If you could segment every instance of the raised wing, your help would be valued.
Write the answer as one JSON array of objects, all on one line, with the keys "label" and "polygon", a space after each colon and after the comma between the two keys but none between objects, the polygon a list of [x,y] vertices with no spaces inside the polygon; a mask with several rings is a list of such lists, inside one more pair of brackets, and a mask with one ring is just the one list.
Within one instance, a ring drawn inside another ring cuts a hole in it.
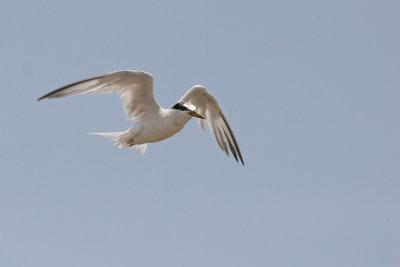
[{"label": "raised wing", "polygon": [[55,90],[37,99],[40,100],[47,98],[55,98],[83,94],[98,94],[111,93],[115,92],[119,94],[128,119],[133,120],[137,120],[144,116],[158,112],[161,108],[160,106],[154,97],[153,90],[153,78],[151,74],[140,71],[118,71],[94,77],[72,83]]},{"label": "raised wing", "polygon": [[[237,162],[239,157],[244,166],[244,163],[238,144],[231,128],[227,120],[221,110],[217,101],[214,96],[209,93],[206,88],[196,85],[184,94],[178,102],[188,102],[196,106],[196,112],[206,118],[208,124],[218,144],[223,151],[229,156],[228,147],[235,158]],[[204,124],[204,120],[200,119],[197,119],[199,124],[204,131],[205,129]]]}]

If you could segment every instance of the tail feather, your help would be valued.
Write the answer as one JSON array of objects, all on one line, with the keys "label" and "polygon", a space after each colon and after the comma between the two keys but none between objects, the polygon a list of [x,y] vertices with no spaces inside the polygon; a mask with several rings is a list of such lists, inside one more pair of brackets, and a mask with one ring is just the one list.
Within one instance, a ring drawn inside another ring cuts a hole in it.
[{"label": "tail feather", "polygon": [[133,140],[131,136],[130,137],[129,129],[128,131],[120,132],[111,132],[93,133],[89,133],[92,134],[99,135],[107,138],[112,141],[115,141],[118,148],[132,147],[133,149],[137,149],[143,156],[145,152],[147,147],[147,143],[145,144],[136,144],[138,145],[133,144]]}]

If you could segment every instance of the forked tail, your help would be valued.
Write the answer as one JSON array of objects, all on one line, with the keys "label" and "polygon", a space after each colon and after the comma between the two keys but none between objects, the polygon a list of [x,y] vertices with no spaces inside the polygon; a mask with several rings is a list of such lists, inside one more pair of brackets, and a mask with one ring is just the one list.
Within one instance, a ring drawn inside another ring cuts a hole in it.
[{"label": "forked tail", "polygon": [[92,134],[99,135],[107,138],[112,141],[115,141],[116,146],[119,148],[131,147],[140,151],[140,152],[142,156],[145,152],[147,147],[147,143],[143,144],[135,145],[133,140],[129,132],[129,130],[122,132],[114,132],[94,133],[89,133]]}]

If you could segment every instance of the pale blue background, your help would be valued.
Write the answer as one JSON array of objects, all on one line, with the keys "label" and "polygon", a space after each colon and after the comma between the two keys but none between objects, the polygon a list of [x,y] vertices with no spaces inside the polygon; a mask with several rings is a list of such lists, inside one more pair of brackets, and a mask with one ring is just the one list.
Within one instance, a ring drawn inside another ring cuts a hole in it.
[{"label": "pale blue background", "polygon": [[[61,1],[5,1],[0,8],[1,41],[0,46],[1,100],[0,163],[0,266],[342,266],[400,266],[399,195],[400,181],[400,127],[399,123],[400,73],[399,1],[359,1]],[[217,97],[238,139],[247,166],[240,165],[220,151],[209,131],[203,133],[192,120],[181,133],[168,140],[149,146],[144,157],[130,149],[120,150],[103,138],[86,134],[95,131],[120,131],[130,127],[117,95],[83,96],[37,102],[37,97],[70,82],[119,69],[138,69],[150,72],[155,76],[155,95],[162,106],[171,107],[193,84],[204,84]]]}]

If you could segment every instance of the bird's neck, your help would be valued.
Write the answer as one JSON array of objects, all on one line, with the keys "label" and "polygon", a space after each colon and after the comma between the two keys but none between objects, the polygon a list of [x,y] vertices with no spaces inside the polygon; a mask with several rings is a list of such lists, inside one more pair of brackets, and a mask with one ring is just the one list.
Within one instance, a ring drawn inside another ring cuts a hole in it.
[{"label": "bird's neck", "polygon": [[165,111],[165,119],[167,120],[172,124],[178,127],[183,127],[192,117],[189,115],[179,110],[172,109],[168,109],[166,110]]}]

